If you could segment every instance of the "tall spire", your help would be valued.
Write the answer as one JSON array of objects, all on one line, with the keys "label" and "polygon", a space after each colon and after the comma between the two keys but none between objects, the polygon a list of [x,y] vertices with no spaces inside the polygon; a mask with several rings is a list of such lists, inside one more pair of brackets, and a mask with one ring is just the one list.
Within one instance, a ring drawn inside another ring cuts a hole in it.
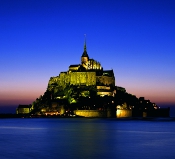
[{"label": "tall spire", "polygon": [[84,51],[82,55],[82,57],[88,57],[89,59],[88,53],[87,55],[86,44],[86,34],[84,34],[85,38],[84,45]]},{"label": "tall spire", "polygon": [[86,34],[84,34],[85,38],[84,45],[84,51],[86,51]]}]

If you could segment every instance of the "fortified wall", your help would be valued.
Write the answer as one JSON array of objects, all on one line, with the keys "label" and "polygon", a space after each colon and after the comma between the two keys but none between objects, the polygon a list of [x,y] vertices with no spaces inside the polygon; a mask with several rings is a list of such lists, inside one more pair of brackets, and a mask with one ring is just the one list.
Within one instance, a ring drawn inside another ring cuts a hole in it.
[{"label": "fortified wall", "polygon": [[96,85],[96,72],[72,72],[69,74],[70,78],[70,85],[88,85],[86,86],[92,85]]},{"label": "fortified wall", "polygon": [[98,82],[100,86],[101,84],[103,85],[110,86],[108,85],[113,85],[114,87],[115,83],[115,78],[114,77],[102,76],[98,76],[96,77],[97,83],[98,85]]},{"label": "fortified wall", "polygon": [[49,85],[56,83],[57,84],[61,86],[69,84],[72,85],[88,85],[86,86],[93,85],[98,85],[107,86],[114,85],[115,83],[115,79],[114,77],[102,76],[96,76],[96,72],[95,71],[91,72],[87,71],[89,72],[61,72],[59,76],[55,77],[51,77],[49,81]]},{"label": "fortified wall", "polygon": [[132,110],[125,109],[127,110],[123,109],[117,109],[116,113],[116,117],[119,118],[132,117]]},{"label": "fortified wall", "polygon": [[112,117],[112,115],[111,110],[102,111],[100,110],[74,110],[74,114],[79,116],[86,117],[101,117],[99,118],[104,117],[102,118],[107,117]]}]

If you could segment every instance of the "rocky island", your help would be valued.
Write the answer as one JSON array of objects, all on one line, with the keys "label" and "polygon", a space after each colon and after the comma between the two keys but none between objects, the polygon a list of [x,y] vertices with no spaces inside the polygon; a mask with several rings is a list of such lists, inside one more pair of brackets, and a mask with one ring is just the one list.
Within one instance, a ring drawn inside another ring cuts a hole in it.
[{"label": "rocky island", "polygon": [[90,58],[87,52],[86,45],[86,39],[84,45],[84,50],[82,54],[80,64],[76,64],[70,65],[68,71],[62,72],[56,77],[51,77],[48,83],[47,90],[30,105],[19,105],[16,111],[17,114],[27,114],[41,116],[73,117],[75,116],[88,117],[115,117],[119,118],[124,117],[169,117],[169,108],[160,108],[154,103],[149,100],[147,100],[143,97],[137,97],[129,93],[122,87],[116,86],[115,82],[115,78],[113,70],[106,70],[101,66],[100,62]]}]

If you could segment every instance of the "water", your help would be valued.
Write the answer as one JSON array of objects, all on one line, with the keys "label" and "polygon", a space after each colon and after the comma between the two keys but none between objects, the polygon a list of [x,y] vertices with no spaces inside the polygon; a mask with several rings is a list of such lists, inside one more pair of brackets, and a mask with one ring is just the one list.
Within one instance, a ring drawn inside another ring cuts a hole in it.
[{"label": "water", "polygon": [[60,119],[50,119],[46,118],[44,119],[0,119],[0,159],[31,159],[35,158],[50,159],[86,159],[111,159],[115,158],[120,159],[157,159],[175,159],[175,153],[174,148],[175,146],[175,121],[159,121],[127,120],[105,119],[88,119],[90,118],[80,119],[75,118],[69,119],[62,118]]}]

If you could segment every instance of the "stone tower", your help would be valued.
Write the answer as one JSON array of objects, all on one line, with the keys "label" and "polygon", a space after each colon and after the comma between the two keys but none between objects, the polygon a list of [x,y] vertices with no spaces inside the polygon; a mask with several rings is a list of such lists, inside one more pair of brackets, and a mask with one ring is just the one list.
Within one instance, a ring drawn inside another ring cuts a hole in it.
[{"label": "stone tower", "polygon": [[84,51],[81,57],[81,62],[82,66],[86,68],[87,70],[88,64],[89,56],[88,56],[86,48],[86,38],[85,40],[84,47]]}]

